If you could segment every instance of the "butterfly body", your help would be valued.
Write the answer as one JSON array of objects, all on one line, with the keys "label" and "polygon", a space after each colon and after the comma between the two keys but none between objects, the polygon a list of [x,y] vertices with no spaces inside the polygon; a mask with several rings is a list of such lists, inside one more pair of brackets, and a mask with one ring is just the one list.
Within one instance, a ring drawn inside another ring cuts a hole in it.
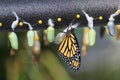
[{"label": "butterfly body", "polygon": [[78,71],[80,67],[81,61],[80,49],[78,44],[77,39],[74,34],[73,31],[73,29],[69,30],[66,32],[66,34],[63,39],[61,43],[60,44],[58,52],[59,56],[69,65],[67,66],[71,66],[69,67],[74,71]]}]

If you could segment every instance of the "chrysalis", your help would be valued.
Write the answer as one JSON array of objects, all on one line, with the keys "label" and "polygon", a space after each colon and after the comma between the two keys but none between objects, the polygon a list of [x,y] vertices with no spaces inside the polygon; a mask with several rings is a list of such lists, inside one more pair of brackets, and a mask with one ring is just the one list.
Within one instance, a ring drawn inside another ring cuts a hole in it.
[{"label": "chrysalis", "polygon": [[107,25],[109,30],[109,34],[112,36],[115,36],[115,26],[114,21],[115,21],[114,17],[120,14],[120,10],[117,10],[116,12],[111,15],[110,16],[109,21]]},{"label": "chrysalis", "polygon": [[15,50],[19,49],[18,48],[18,40],[17,36],[15,32],[10,32],[8,37],[10,41],[11,47]]},{"label": "chrysalis", "polygon": [[93,17],[91,17],[83,10],[84,15],[85,15],[88,22],[88,27],[90,28],[89,33],[88,37],[89,35],[88,39],[89,37],[89,45],[92,46],[95,44],[96,38],[96,32],[93,27]]},{"label": "chrysalis", "polygon": [[15,54],[15,53],[14,49],[11,49],[10,52],[10,56],[16,55]]},{"label": "chrysalis", "polygon": [[89,36],[88,34],[89,40],[89,45],[92,46],[95,44],[96,38],[96,31],[94,29],[90,29],[89,32]]},{"label": "chrysalis", "polygon": [[88,27],[84,27],[84,31],[83,40],[82,52],[83,56],[86,56],[88,54],[89,44],[89,37],[88,39],[89,28]]},{"label": "chrysalis", "polygon": [[43,33],[43,37],[44,45],[47,46],[49,45],[49,42],[47,38],[47,30],[44,30]]},{"label": "chrysalis", "polygon": [[53,42],[54,40],[55,31],[54,26],[52,19],[49,19],[48,22],[49,27],[47,29],[47,38],[49,42]]},{"label": "chrysalis", "polygon": [[[15,51],[13,50],[18,50],[18,40],[17,36],[15,32],[9,32],[8,36],[10,43],[10,44],[12,48],[10,51],[10,55],[13,56],[11,55],[15,55]],[[17,27],[19,20],[19,18],[15,12],[13,11],[14,16],[15,14],[16,19],[17,20],[13,21],[11,27],[13,31],[15,31],[13,30]]]},{"label": "chrysalis", "polygon": [[61,32],[57,34],[55,38],[55,41],[53,41],[57,44],[61,44],[60,43],[63,39],[63,38],[66,34],[62,32]]},{"label": "chrysalis", "polygon": [[41,45],[39,39],[40,41],[40,37],[38,35],[37,31],[33,31],[35,32],[35,42],[33,48],[33,52],[35,64],[36,63],[40,62],[39,61],[41,49]]},{"label": "chrysalis", "polygon": [[32,25],[29,23],[25,21],[23,21],[23,23],[28,25],[29,31],[28,30],[27,34],[28,46],[31,47],[34,45],[34,36],[35,36]]},{"label": "chrysalis", "polygon": [[89,47],[89,45],[83,45],[82,48],[82,52],[83,56],[87,56]]},{"label": "chrysalis", "polygon": [[84,45],[89,45],[89,38],[88,37],[89,29],[90,28],[86,27],[84,29],[83,42]]},{"label": "chrysalis", "polygon": [[109,30],[109,34],[112,36],[115,36],[115,25],[113,21],[109,21],[107,25]]},{"label": "chrysalis", "polygon": [[31,47],[34,45],[34,31],[33,30],[29,30],[27,33],[28,44],[30,48]]},{"label": "chrysalis", "polygon": [[105,28],[105,32],[108,36],[109,35],[109,31],[106,25]]},{"label": "chrysalis", "polygon": [[120,25],[116,25],[115,29],[116,27],[116,39],[119,40],[120,40]]}]

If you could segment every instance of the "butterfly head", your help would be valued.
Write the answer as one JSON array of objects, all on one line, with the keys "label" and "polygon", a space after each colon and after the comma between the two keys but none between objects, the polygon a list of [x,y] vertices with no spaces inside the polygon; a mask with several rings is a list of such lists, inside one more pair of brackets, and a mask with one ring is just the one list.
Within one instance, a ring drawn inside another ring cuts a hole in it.
[{"label": "butterfly head", "polygon": [[73,33],[74,29],[78,27],[79,23],[73,24],[72,22],[67,28],[66,34],[68,37],[70,33]]}]

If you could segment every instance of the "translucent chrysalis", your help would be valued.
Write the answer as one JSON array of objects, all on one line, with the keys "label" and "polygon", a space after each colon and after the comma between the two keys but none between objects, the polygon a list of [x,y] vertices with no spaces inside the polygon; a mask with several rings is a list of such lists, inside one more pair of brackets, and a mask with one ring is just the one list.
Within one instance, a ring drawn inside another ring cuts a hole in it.
[{"label": "translucent chrysalis", "polygon": [[113,21],[109,21],[107,25],[109,30],[109,34],[112,36],[115,36],[115,25]]},{"label": "translucent chrysalis", "polygon": [[116,12],[110,15],[109,21],[107,25],[109,30],[109,34],[112,36],[115,36],[115,26],[114,21],[115,21],[114,17],[120,14],[120,11],[118,9]]},{"label": "translucent chrysalis", "polygon": [[57,34],[55,38],[55,41],[53,41],[57,44],[61,44],[60,43],[63,39],[63,38],[66,34],[62,32],[61,32]]}]

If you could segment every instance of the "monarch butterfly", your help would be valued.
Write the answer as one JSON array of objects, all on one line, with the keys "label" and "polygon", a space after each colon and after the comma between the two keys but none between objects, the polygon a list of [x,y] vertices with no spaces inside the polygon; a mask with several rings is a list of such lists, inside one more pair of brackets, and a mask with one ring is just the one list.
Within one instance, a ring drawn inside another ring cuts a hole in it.
[{"label": "monarch butterfly", "polygon": [[62,42],[61,42],[58,50],[58,54],[70,67],[73,71],[78,71],[80,67],[81,62],[81,58],[79,45],[77,41],[77,39],[73,32],[75,30],[71,27],[74,26],[76,26],[71,24],[70,24],[68,28],[67,26],[67,30],[66,33],[64,29],[63,33],[65,33],[65,36],[63,38]]}]

